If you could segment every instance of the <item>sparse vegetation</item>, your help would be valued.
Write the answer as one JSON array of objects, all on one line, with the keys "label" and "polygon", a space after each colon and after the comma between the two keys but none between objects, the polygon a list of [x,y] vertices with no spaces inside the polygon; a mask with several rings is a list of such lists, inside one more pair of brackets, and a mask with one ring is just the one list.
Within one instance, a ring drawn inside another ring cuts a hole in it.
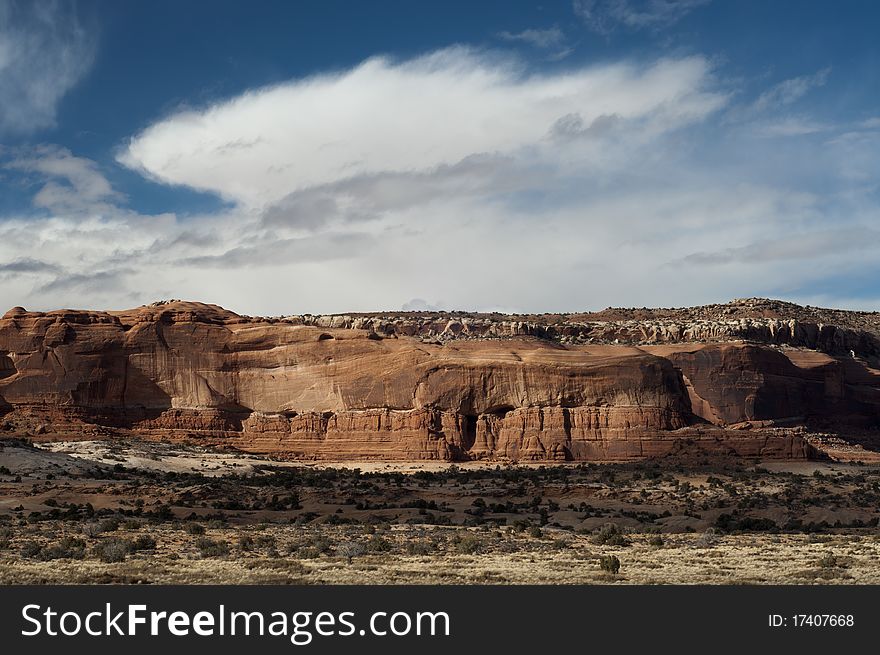
[{"label": "sparse vegetation", "polygon": [[346,559],[347,563],[351,564],[354,557],[358,557],[362,555],[367,551],[364,545],[358,542],[347,541],[342,543],[337,546],[336,551],[337,555]]},{"label": "sparse vegetation", "polygon": [[617,575],[620,569],[621,564],[619,558],[613,555],[602,555],[600,558],[600,569],[613,575]]},{"label": "sparse vegetation", "polygon": [[201,537],[196,540],[195,544],[199,551],[202,557],[210,558],[211,557],[221,557],[227,555],[229,552],[229,546],[227,542],[223,540],[217,540],[206,537]]},{"label": "sparse vegetation", "polygon": [[[595,567],[600,553],[625,548],[627,582],[783,582],[845,580],[880,582],[876,507],[880,505],[880,468],[822,465],[821,476],[763,469],[742,463],[662,462],[521,467],[467,465],[411,472],[285,467],[266,462],[245,475],[234,469],[217,478],[196,472],[137,471],[123,466],[67,478],[57,471],[53,479],[14,470],[2,482],[17,495],[0,513],[0,581],[122,581],[186,580],[187,571],[201,571],[195,582],[226,580],[224,576],[245,575],[247,580],[308,582],[367,581],[468,582],[611,582],[610,571]],[[780,566],[766,567],[767,552]],[[340,566],[340,558],[349,563],[359,558],[357,566]],[[96,479],[101,489],[100,503],[95,500]]]},{"label": "sparse vegetation", "polygon": [[131,542],[120,538],[112,537],[103,539],[96,544],[94,548],[95,553],[100,560],[104,562],[111,563],[121,562],[125,560],[126,556],[131,550]]},{"label": "sparse vegetation", "polygon": [[613,523],[609,523],[602,526],[596,533],[593,538],[593,543],[600,545],[615,546],[622,547],[630,545],[631,542],[625,537],[618,526]]}]

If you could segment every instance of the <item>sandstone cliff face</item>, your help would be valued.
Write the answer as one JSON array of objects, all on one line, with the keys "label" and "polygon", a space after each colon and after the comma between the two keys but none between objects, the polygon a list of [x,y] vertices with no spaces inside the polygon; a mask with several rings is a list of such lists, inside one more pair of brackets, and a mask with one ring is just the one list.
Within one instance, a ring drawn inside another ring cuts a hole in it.
[{"label": "sandstone cliff face", "polygon": [[806,457],[811,449],[795,431],[777,426],[801,426],[817,420],[874,425],[880,420],[880,374],[856,359],[798,350],[786,351],[759,345],[723,342],[646,345],[608,344],[563,345],[551,339],[524,336],[430,341],[366,324],[353,327],[349,321],[250,319],[208,304],[173,302],[114,313],[63,311],[36,314],[13,308],[0,321],[0,421],[7,431],[44,437],[81,437],[130,431],[155,438],[204,440],[252,451],[326,460],[496,458],[543,461],[623,459],[661,455],[682,450],[769,457]]}]

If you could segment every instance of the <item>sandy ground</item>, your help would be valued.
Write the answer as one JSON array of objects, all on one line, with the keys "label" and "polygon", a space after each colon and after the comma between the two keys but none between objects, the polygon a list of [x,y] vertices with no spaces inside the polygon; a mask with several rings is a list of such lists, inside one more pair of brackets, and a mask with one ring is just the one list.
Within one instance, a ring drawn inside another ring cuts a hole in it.
[{"label": "sandy ground", "polygon": [[[410,461],[388,462],[342,460],[338,461],[324,460],[319,462],[283,460],[237,452],[220,452],[192,446],[141,441],[76,440],[67,441],[44,442],[33,444],[41,450],[104,466],[121,465],[128,468],[166,472],[184,472],[199,473],[206,476],[222,476],[230,473],[249,474],[257,467],[263,466],[324,469],[335,468],[357,469],[365,473],[380,472],[416,473],[421,471],[440,472],[454,466],[462,470],[476,470],[493,469],[498,466],[511,466],[510,462],[500,460],[460,462],[453,464],[442,461]],[[547,463],[516,463],[520,468],[537,468]],[[34,465],[42,465],[42,460],[37,454]],[[573,466],[577,465],[563,463],[558,466]]]},{"label": "sandy ground", "polygon": [[[126,468],[166,472],[197,473],[207,476],[221,476],[231,473],[242,475],[253,473],[256,468],[265,466],[322,469],[340,468],[355,469],[365,473],[382,472],[418,473],[446,471],[452,466],[465,471],[476,471],[515,465],[503,460],[459,462],[452,464],[443,461],[387,462],[363,461],[292,461],[232,451],[224,452],[184,445],[145,441],[105,440],[79,440],[35,443],[36,447],[45,452],[56,454],[58,458],[46,459],[39,454],[27,453],[18,455],[32,460],[32,470],[36,472],[47,463],[71,472],[90,470],[90,464],[108,466],[120,465]],[[850,463],[833,461],[770,460],[751,463],[771,471],[810,475],[818,471],[825,474],[852,470]],[[515,466],[519,468],[539,468],[547,463],[518,462]],[[560,463],[553,466],[577,466],[577,463]]]},{"label": "sandy ground", "polygon": [[[135,469],[166,472],[190,472],[212,477],[230,474],[251,474],[258,465],[271,465],[275,466],[294,465],[288,462],[281,462],[237,452],[219,452],[204,448],[163,443],[116,440],[87,440],[83,441],[60,441],[34,444],[41,450],[77,460],[111,467],[117,465]],[[36,465],[40,462],[39,453],[33,455]]]}]

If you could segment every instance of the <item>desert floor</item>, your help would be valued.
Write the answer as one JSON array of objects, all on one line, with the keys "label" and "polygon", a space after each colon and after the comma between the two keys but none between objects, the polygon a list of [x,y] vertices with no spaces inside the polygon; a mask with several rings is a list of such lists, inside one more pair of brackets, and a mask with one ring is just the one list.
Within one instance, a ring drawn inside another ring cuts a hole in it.
[{"label": "desert floor", "polygon": [[512,466],[493,462],[453,466],[437,463],[304,465],[273,461],[235,452],[210,452],[198,447],[135,442],[61,442],[37,446],[19,441],[0,442],[0,584],[48,583],[509,584],[880,584],[880,467],[822,462],[663,461],[555,466]]}]

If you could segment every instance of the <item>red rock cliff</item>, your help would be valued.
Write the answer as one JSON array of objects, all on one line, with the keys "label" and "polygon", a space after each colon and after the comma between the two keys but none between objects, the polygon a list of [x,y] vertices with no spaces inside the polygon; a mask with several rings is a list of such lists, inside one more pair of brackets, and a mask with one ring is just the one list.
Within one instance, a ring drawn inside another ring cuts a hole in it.
[{"label": "red rock cliff", "polygon": [[572,344],[528,336],[430,341],[401,334],[382,337],[370,328],[324,327],[298,319],[250,319],[211,305],[173,301],[123,312],[58,311],[39,314],[13,308],[0,322],[0,421],[7,432],[30,434],[43,439],[130,431],[154,438],[199,439],[252,451],[331,460],[504,458],[518,460],[603,460],[653,456],[683,450],[770,457],[807,457],[811,449],[795,431],[773,427],[806,425],[815,420],[874,425],[880,417],[880,375],[854,357],[733,342],[654,344]]}]

